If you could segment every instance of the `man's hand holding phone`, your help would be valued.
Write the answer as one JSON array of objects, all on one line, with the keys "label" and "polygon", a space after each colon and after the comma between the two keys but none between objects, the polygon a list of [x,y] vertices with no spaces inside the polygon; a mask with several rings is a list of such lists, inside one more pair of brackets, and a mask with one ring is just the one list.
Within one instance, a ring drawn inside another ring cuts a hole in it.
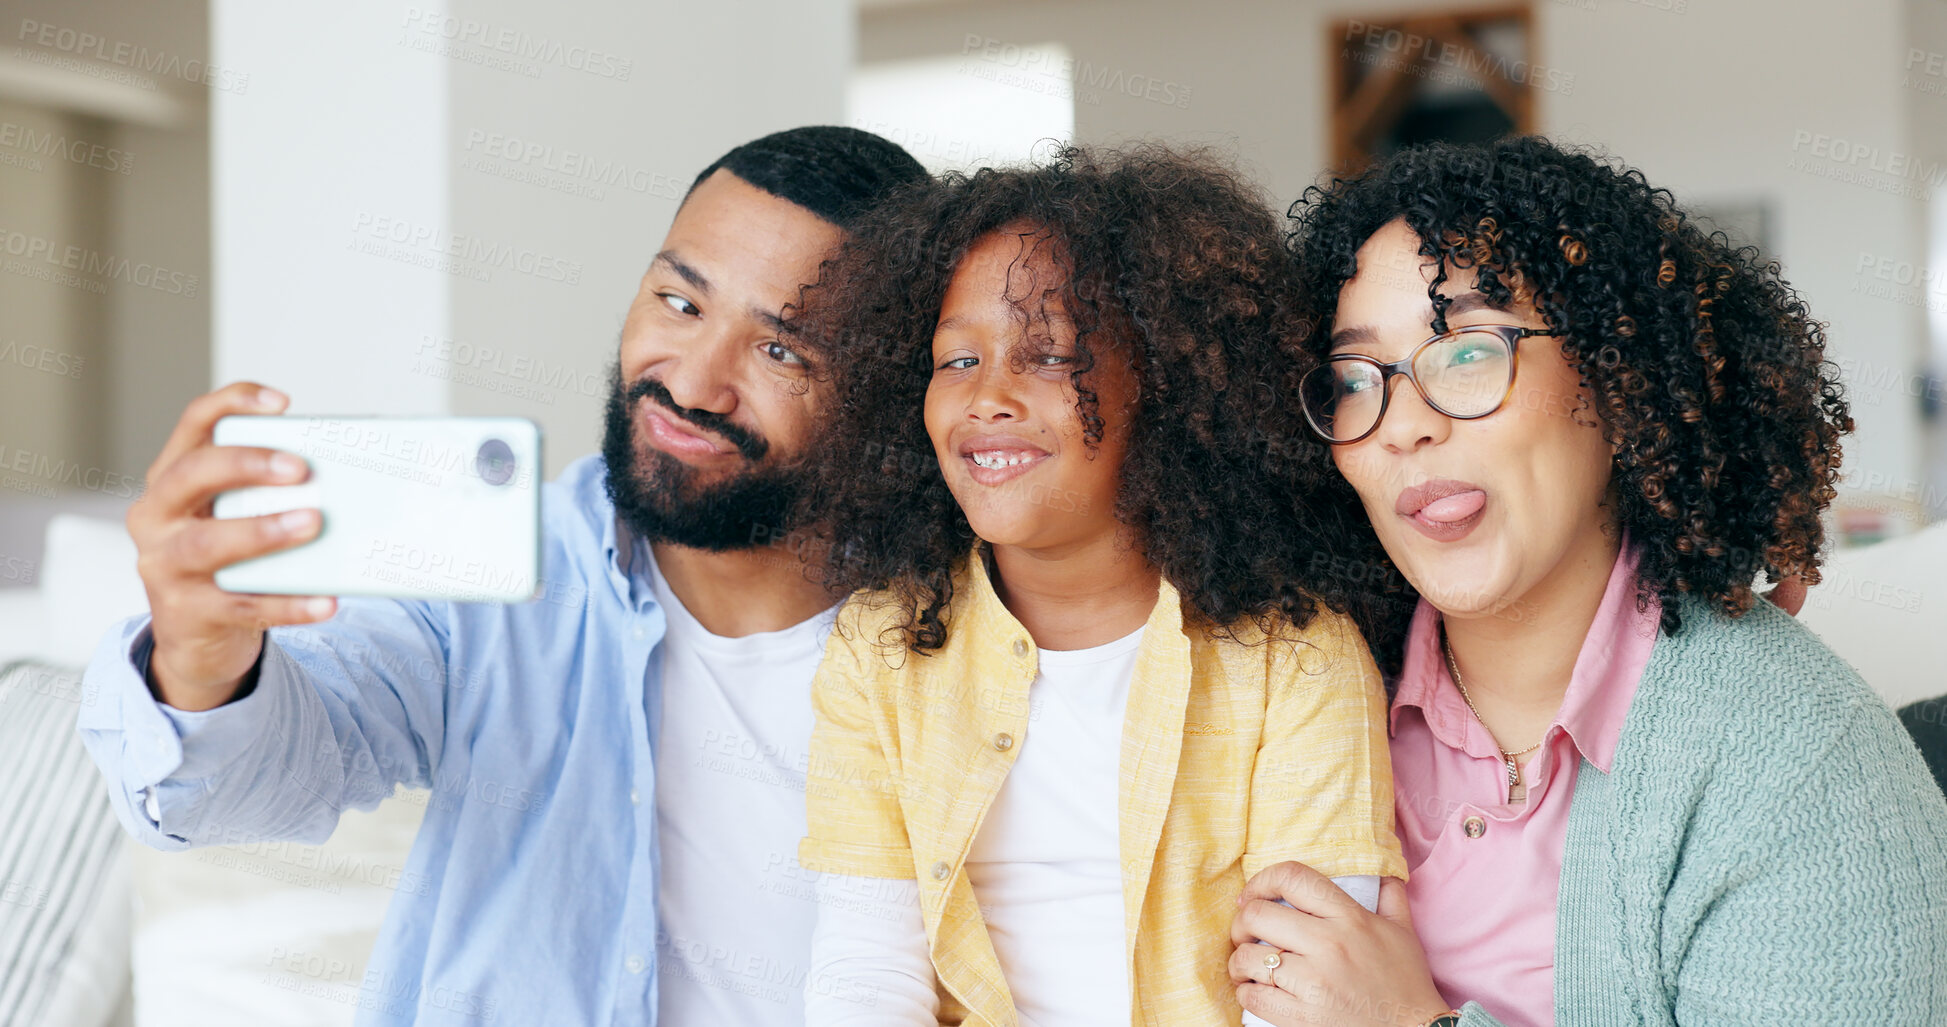
[{"label": "man's hand holding phone", "polygon": [[236,382],[191,401],[147,474],[145,494],[130,508],[125,522],[138,550],[138,567],[150,604],[154,645],[149,664],[149,683],[159,700],[186,712],[210,709],[232,700],[258,661],[267,627],[321,621],[335,613],[336,601],[331,597],[239,594],[220,589],[213,578],[219,567],[309,542],[320,530],[321,514],[313,508],[260,516],[218,519],[212,513],[216,495],[247,486],[295,484],[309,477],[306,462],[296,455],[262,447],[213,445],[212,434],[216,420],[231,414],[278,414],[288,406],[289,396],[253,382]]}]

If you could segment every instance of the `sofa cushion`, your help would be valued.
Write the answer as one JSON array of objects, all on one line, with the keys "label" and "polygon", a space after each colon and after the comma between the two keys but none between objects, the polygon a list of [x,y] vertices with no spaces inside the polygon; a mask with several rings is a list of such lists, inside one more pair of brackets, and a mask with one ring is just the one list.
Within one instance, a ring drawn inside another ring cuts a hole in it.
[{"label": "sofa cushion", "polygon": [[129,966],[129,871],[125,837],[113,814],[97,770],[81,745],[76,726],[80,704],[98,700],[77,671],[23,660],[0,668],[0,826],[0,956],[0,1024],[32,1024],[50,1027],[95,1027],[108,1019],[126,992]]}]

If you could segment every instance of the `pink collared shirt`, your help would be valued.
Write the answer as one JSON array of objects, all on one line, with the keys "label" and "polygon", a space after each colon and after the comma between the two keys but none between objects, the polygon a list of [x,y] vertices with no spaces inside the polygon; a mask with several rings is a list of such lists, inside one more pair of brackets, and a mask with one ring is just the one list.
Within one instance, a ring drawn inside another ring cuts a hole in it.
[{"label": "pink collared shirt", "polygon": [[1441,649],[1438,612],[1422,599],[1409,629],[1403,669],[1390,714],[1399,834],[1411,872],[1407,888],[1412,916],[1439,990],[1455,1006],[1475,1000],[1510,1027],[1553,1024],[1556,909],[1570,804],[1581,759],[1608,774],[1627,712],[1655,643],[1661,610],[1653,600],[1645,612],[1636,608],[1636,553],[1626,541],[1577,658],[1563,703],[1544,735],[1544,744],[1521,771],[1528,792],[1522,805],[1510,806],[1505,764],[1491,735],[1475,717],[1453,683]]}]

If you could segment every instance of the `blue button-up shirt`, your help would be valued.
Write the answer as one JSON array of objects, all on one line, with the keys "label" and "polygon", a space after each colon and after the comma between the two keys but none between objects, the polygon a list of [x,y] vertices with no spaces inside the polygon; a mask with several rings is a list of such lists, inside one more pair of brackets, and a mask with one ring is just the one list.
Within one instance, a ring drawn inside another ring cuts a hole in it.
[{"label": "blue button-up shirt", "polygon": [[643,561],[621,551],[601,457],[588,455],[542,487],[542,596],[510,606],[350,598],[323,624],[270,629],[255,691],[213,711],[183,712],[156,703],[144,682],[152,640],[147,615],[124,620],[102,641],[85,678],[104,700],[81,708],[82,740],[104,772],[118,816],[138,839],[161,850],[269,839],[323,842],[345,808],[372,809],[400,784],[431,789],[422,826],[364,979],[358,1022],[365,1025],[592,1024],[651,1025],[657,1010],[654,738],[661,662],[652,657],[666,627]]}]

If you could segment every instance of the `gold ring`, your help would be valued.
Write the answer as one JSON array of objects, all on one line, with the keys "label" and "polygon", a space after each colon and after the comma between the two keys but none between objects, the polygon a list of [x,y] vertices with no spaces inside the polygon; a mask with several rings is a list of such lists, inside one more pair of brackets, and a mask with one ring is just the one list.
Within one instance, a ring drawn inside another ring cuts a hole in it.
[{"label": "gold ring", "polygon": [[1263,959],[1263,965],[1268,970],[1274,970],[1281,966],[1282,960],[1282,951],[1274,951],[1270,954],[1266,955]]}]

